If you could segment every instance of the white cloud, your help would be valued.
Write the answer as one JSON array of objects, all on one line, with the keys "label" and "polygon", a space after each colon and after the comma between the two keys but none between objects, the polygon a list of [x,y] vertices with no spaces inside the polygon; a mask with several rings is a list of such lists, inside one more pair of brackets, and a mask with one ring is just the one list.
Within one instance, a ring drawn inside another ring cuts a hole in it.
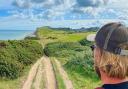
[{"label": "white cloud", "polygon": [[128,9],[128,0],[109,0],[109,3],[107,4],[109,8],[124,9]]},{"label": "white cloud", "polygon": [[[85,20],[83,23],[82,24],[79,20],[78,22],[81,23],[75,26],[77,27],[88,25],[91,26],[91,25],[94,26],[100,24],[104,22],[108,22],[106,20],[107,17],[108,20],[111,16],[110,21],[112,21],[115,19],[120,19],[120,21],[127,23],[126,21],[128,20],[128,4],[127,6],[128,1],[126,0],[9,0],[7,5],[10,5],[11,2],[14,1],[12,4],[14,9],[8,12],[11,14],[12,14],[13,19],[16,18],[20,20],[25,19],[32,21],[37,21],[42,20],[40,21],[44,22],[44,20],[49,20],[53,21],[54,20],[59,19],[63,21],[66,19],[76,20],[77,18],[78,20],[84,17],[85,17],[85,19],[90,16],[92,20],[93,19],[98,19],[90,22],[90,19],[87,24],[84,25],[84,22],[87,23]],[[1,0],[0,3],[0,7],[5,7],[6,5],[5,0]],[[75,23],[68,21],[69,25],[74,26],[74,25]],[[61,23],[62,25],[64,24],[65,26],[66,22],[66,20],[65,22]],[[60,25],[58,26],[61,26],[60,23],[58,22],[54,22]],[[98,20],[99,19],[103,19],[103,20]],[[48,23],[51,24],[53,23]],[[1,3],[2,1],[2,5]],[[111,18],[115,18],[113,19]],[[106,21],[102,21],[104,20]],[[67,25],[68,27],[68,24]]]},{"label": "white cloud", "polygon": [[[87,20],[68,20],[54,21],[40,20],[38,19],[33,21],[29,19],[19,19],[15,17],[8,17],[4,18],[0,18],[1,19],[0,22],[0,28],[3,29],[9,29],[24,30],[34,30],[38,27],[44,26],[59,27],[64,27],[77,28],[86,27],[86,28],[90,27],[94,27],[101,26],[107,23],[112,22],[121,22],[121,20],[117,19],[97,19],[89,20],[91,19]],[[128,24],[128,22],[124,23],[127,24]]]},{"label": "white cloud", "polygon": [[[106,13],[106,11],[108,16],[110,15],[108,14],[113,14],[119,18],[127,18],[127,15],[123,16],[124,12],[123,10],[122,12],[122,8],[125,8],[125,10],[128,6],[126,2],[128,2],[127,0],[15,0],[13,3],[13,5],[20,9],[19,14],[19,16],[23,17],[23,18],[28,16],[31,19],[37,18],[42,19],[48,19],[55,20],[56,18],[60,18],[60,19],[66,15],[68,14],[66,13],[71,13],[73,16],[76,13],[81,15],[82,14],[87,14],[94,18],[98,18],[102,17],[103,13]],[[36,13],[36,14],[34,13],[36,10],[42,10]],[[119,10],[119,12],[116,11]],[[18,15],[17,13],[16,15]],[[25,15],[22,15],[23,14]]]}]

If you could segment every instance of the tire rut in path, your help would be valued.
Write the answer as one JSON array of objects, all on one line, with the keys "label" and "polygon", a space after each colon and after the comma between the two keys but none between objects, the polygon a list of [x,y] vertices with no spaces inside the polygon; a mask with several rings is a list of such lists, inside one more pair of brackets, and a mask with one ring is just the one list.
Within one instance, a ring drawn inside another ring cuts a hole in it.
[{"label": "tire rut in path", "polygon": [[44,89],[57,89],[57,85],[55,76],[51,62],[49,58],[47,57],[43,57],[44,71],[45,69],[46,84],[45,82],[46,86],[45,84],[46,88]]},{"label": "tire rut in path", "polygon": [[42,58],[39,64],[39,67],[37,73],[35,77],[35,80],[33,84],[33,88],[36,89],[40,89],[41,82],[43,75],[44,70],[43,67],[43,60]]},{"label": "tire rut in path", "polygon": [[23,83],[22,89],[31,89],[31,86],[33,82],[33,78],[34,79],[36,74],[38,70],[38,67],[42,59],[41,59],[37,61],[31,68],[28,75],[27,79],[24,84]]}]

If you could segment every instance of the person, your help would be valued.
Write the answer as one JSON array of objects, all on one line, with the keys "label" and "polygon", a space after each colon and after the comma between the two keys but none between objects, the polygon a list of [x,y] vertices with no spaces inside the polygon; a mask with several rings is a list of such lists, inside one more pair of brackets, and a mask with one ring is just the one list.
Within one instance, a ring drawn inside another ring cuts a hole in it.
[{"label": "person", "polygon": [[94,64],[96,72],[100,78],[103,84],[102,87],[96,88],[97,89],[128,89],[128,28],[124,25],[120,23],[114,22],[113,23],[109,23],[103,26],[96,34],[92,34],[88,36],[87,35],[87,40],[92,41],[94,41],[95,45],[92,45],[91,48],[93,51],[94,60]]}]

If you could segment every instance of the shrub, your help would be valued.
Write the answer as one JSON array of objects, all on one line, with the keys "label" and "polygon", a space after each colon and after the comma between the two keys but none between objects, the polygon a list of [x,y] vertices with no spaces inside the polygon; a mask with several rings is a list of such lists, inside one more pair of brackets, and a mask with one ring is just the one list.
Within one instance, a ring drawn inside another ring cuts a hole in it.
[{"label": "shrub", "polygon": [[38,42],[30,40],[24,40],[16,41],[18,40],[14,40],[12,41],[0,41],[1,48],[0,49],[0,77],[11,78],[9,79],[14,79],[21,75],[22,73],[23,68],[26,68],[26,65],[29,65],[33,63],[39,58],[43,55],[42,47],[41,44],[38,43]]},{"label": "shrub", "polygon": [[89,46],[93,44],[93,42],[91,42],[85,39],[83,39],[79,41],[80,44],[84,46]]},{"label": "shrub", "polygon": [[38,37],[34,37],[28,36],[24,38],[26,39],[24,40],[39,40],[39,38]]},{"label": "shrub", "polygon": [[23,64],[26,65],[33,64],[31,63],[36,62],[34,60],[36,59],[33,53],[30,52],[23,48],[21,49],[16,49],[17,54],[18,58],[17,60]]},{"label": "shrub", "polygon": [[10,50],[5,49],[1,49],[0,52],[0,75],[1,77],[5,77],[13,79],[18,77],[19,76],[20,76],[21,71],[22,73],[23,65],[22,64],[15,60],[17,59],[14,57],[16,57],[14,53],[13,55],[13,51],[11,54]]},{"label": "shrub", "polygon": [[64,65],[66,69],[70,71],[74,71],[84,76],[86,75],[90,77],[96,77],[96,75],[94,71],[93,64],[92,56],[90,51],[88,47],[86,47],[86,51],[82,53],[78,53],[75,55],[70,57],[70,60]]},{"label": "shrub", "polygon": [[17,60],[22,63],[26,65],[32,64],[34,62],[41,56],[43,55],[43,49],[41,45],[41,44],[38,43],[38,42],[30,40],[23,40],[21,41],[16,41],[10,42],[12,47],[15,48],[16,56],[17,54],[18,58]]},{"label": "shrub", "polygon": [[74,42],[64,42],[66,43],[62,42],[56,42],[54,43],[50,43],[46,45],[44,49],[44,53],[48,56],[59,57],[68,57],[69,56],[77,54],[76,53],[76,52],[80,52],[84,50],[84,47],[79,44],[80,43]]}]

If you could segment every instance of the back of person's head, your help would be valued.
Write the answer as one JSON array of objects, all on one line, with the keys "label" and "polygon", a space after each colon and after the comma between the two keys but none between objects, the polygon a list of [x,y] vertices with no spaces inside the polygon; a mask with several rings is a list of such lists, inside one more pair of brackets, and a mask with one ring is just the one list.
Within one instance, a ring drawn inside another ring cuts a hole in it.
[{"label": "back of person's head", "polygon": [[97,65],[100,69],[102,71],[108,75],[109,77],[123,79],[127,77],[128,75],[128,31],[127,27],[126,27],[120,23],[111,23],[107,24],[100,29],[97,33],[96,37],[95,38],[96,45],[98,46],[101,51],[101,58],[99,62],[98,61]]},{"label": "back of person's head", "polygon": [[[106,51],[104,50],[102,50],[102,54],[100,62],[99,62],[98,66],[101,70],[102,71],[106,73],[109,77],[119,78],[122,79],[127,77],[128,75],[128,56],[117,55]],[[128,45],[122,44],[120,47],[124,49],[128,49]]]}]

